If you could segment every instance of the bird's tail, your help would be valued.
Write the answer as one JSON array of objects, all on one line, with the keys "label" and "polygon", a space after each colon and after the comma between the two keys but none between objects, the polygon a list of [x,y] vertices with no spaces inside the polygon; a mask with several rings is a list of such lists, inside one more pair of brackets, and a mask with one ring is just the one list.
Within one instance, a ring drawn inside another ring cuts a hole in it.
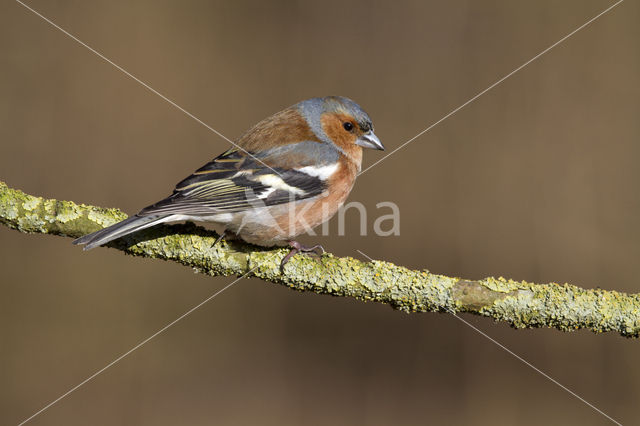
[{"label": "bird's tail", "polygon": [[170,215],[157,215],[141,216],[135,215],[120,222],[98,231],[79,238],[73,241],[73,245],[86,244],[83,250],[88,250],[105,244],[113,240],[151,226],[167,221]]}]

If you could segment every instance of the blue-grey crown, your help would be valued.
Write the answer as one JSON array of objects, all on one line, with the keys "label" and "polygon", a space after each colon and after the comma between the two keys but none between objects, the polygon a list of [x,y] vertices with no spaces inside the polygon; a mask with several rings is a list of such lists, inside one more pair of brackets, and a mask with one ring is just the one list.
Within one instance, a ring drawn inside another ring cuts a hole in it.
[{"label": "blue-grey crown", "polygon": [[368,114],[355,102],[349,98],[337,96],[322,97],[312,98],[299,102],[296,106],[305,118],[318,138],[326,142],[330,143],[329,139],[322,129],[320,117],[323,113],[330,112],[344,113],[353,117],[356,121],[361,130],[365,132],[373,130],[373,124]]}]

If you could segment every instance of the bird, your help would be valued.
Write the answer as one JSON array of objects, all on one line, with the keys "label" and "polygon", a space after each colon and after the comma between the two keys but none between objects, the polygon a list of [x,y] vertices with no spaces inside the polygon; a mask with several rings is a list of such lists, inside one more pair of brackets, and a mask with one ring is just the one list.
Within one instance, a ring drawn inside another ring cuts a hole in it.
[{"label": "bird", "polygon": [[307,247],[296,241],[295,237],[329,220],[345,202],[361,169],[364,147],[384,151],[384,146],[375,134],[371,118],[355,101],[341,96],[326,96],[304,100],[261,121],[245,132],[232,147],[203,166],[177,184],[171,195],[145,208],[127,219],[72,241],[88,250],[135,232],[163,223],[181,221],[211,222],[223,226],[224,230],[214,245],[223,237],[238,238],[248,243],[264,247],[288,246],[292,249],[281,261],[281,268],[297,253],[325,252],[321,245]]}]

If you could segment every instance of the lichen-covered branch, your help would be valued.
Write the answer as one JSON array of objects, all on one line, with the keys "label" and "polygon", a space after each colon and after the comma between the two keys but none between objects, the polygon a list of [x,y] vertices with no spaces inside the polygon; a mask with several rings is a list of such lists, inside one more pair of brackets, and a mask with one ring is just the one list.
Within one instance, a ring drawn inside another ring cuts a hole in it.
[{"label": "lichen-covered branch", "polygon": [[[183,225],[158,226],[115,241],[108,245],[132,255],[174,261],[209,275],[246,275],[299,290],[385,303],[405,312],[468,312],[504,321],[517,328],[538,327],[551,327],[565,331],[588,329],[596,333],[614,331],[628,337],[638,337],[640,333],[640,296],[599,289],[584,289],[568,284],[537,284],[500,278],[487,278],[480,280],[468,280],[412,270],[382,261],[363,262],[349,257],[339,258],[326,253],[320,259],[296,255],[281,272],[279,263],[287,251],[283,249],[267,250],[238,242],[222,242],[212,247],[217,235],[201,227],[188,223]],[[0,223],[24,233],[42,233],[73,237],[79,237],[126,218],[121,211],[32,196],[11,188],[0,181]]]}]

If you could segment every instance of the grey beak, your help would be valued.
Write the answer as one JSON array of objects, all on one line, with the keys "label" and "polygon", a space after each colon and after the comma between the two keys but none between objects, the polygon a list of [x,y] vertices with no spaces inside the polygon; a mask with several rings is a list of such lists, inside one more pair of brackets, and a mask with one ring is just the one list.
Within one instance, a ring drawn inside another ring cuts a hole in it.
[{"label": "grey beak", "polygon": [[370,148],[378,150],[386,150],[376,135],[371,131],[366,132],[368,133],[363,134],[360,138],[356,140],[356,144],[361,146],[365,148]]}]

